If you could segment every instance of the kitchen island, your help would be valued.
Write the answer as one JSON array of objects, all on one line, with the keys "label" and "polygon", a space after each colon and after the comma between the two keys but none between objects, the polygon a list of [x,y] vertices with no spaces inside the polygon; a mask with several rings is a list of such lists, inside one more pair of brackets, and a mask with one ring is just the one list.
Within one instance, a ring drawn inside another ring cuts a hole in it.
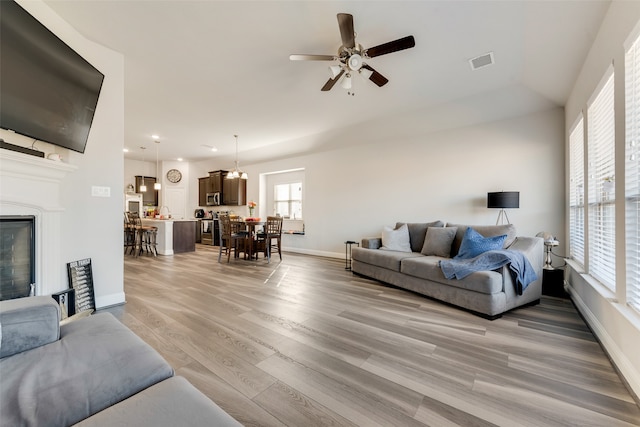
[{"label": "kitchen island", "polygon": [[180,253],[195,251],[196,230],[197,220],[193,219],[148,219],[146,218],[141,220],[143,226],[150,226],[158,228],[157,237],[157,253],[161,255],[170,255]]}]

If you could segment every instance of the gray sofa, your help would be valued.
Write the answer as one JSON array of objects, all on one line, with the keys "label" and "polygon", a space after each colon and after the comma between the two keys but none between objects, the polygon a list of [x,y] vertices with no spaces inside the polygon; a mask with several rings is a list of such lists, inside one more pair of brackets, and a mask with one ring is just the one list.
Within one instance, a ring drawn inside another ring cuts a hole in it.
[{"label": "gray sofa", "polygon": [[[438,221],[431,223],[408,223],[411,252],[401,252],[381,249],[382,239],[378,237],[364,238],[360,247],[354,247],[352,251],[352,271],[357,274],[418,293],[465,309],[483,317],[494,320],[507,311],[524,305],[539,303],[542,287],[543,241],[540,237],[517,237],[514,225],[480,226],[470,226],[484,237],[507,235],[502,248],[523,253],[532,266],[537,277],[519,296],[508,264],[495,271],[477,271],[462,279],[446,279],[439,265],[439,261],[454,257],[459,250],[468,225],[447,224],[453,239],[449,246],[442,242],[430,242],[428,231],[430,227],[444,227],[444,223]],[[436,247],[444,245],[445,249],[436,250],[437,256],[425,248]],[[397,223],[396,228],[400,227],[404,223]]]},{"label": "gray sofa", "polygon": [[56,302],[48,295],[0,301],[0,426],[69,426],[78,423],[83,426],[141,425],[166,426],[240,426],[238,422],[225,412],[182,377],[176,377],[172,368],[159,354],[109,313],[101,313],[60,325],[60,309]]}]

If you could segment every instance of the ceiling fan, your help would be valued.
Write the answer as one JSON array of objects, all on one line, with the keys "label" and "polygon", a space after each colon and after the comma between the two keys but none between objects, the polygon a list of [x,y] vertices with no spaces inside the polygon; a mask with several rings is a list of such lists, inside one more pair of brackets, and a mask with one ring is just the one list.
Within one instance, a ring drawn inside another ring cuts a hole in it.
[{"label": "ceiling fan", "polygon": [[337,16],[342,42],[337,55],[318,55],[296,54],[290,55],[290,60],[295,61],[305,60],[318,61],[338,61],[338,64],[329,67],[332,76],[320,90],[329,91],[340,79],[342,88],[351,89],[351,79],[352,73],[356,72],[382,88],[389,80],[375,70],[364,61],[368,59],[406,49],[415,47],[415,41],[413,36],[409,36],[366,49],[355,42],[355,35],[352,14],[340,13]]}]

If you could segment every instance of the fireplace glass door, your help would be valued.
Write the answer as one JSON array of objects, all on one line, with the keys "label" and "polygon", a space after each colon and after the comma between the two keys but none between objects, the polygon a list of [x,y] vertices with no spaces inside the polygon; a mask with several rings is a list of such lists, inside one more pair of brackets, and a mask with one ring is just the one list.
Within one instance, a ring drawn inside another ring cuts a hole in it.
[{"label": "fireplace glass door", "polygon": [[5,300],[28,296],[31,292],[31,286],[35,281],[35,216],[0,216],[0,300]]}]

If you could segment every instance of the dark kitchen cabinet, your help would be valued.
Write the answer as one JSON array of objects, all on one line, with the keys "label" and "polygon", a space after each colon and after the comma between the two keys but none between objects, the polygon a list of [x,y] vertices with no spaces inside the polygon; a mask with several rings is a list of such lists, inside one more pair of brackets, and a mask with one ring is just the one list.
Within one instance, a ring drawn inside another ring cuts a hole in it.
[{"label": "dark kitchen cabinet", "polygon": [[209,172],[209,179],[211,187],[211,192],[221,192],[223,191],[222,184],[223,174],[225,174],[225,171],[219,170],[221,171],[217,171]]},{"label": "dark kitchen cabinet", "polygon": [[237,178],[233,179],[226,179],[226,173],[222,183],[223,187],[223,205],[233,206],[246,205],[246,184],[247,180]]},{"label": "dark kitchen cabinet", "polygon": [[209,177],[205,177],[203,178],[198,178],[199,190],[199,206],[206,206],[206,194],[213,191],[209,191],[211,186]]},{"label": "dark kitchen cabinet", "polygon": [[[143,198],[143,206],[158,206],[158,191],[153,189],[156,182],[156,177],[140,176],[135,176],[135,189],[136,193],[142,194]],[[145,192],[140,191],[140,186],[144,183],[147,188]]]}]

